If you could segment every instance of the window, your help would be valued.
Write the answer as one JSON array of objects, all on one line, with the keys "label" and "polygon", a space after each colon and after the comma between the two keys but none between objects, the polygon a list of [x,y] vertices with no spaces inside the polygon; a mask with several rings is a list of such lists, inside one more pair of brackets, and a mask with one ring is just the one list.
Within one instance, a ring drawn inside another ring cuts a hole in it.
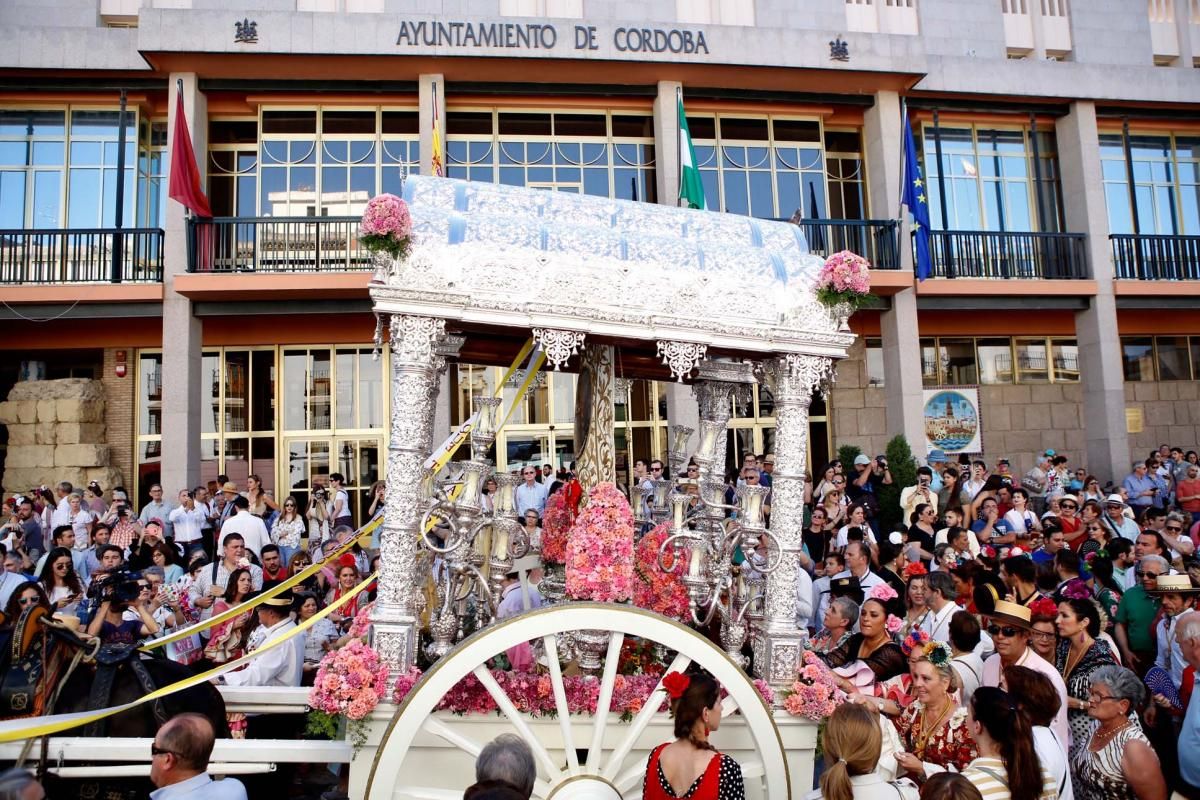
[{"label": "window", "polygon": [[[923,130],[924,157],[932,225],[943,230],[1030,232],[1039,230],[1058,231],[1062,228],[1060,194],[1055,135],[1051,132],[1038,132],[1038,150],[1044,223],[1039,218],[1031,131],[1023,128],[997,129],[973,126],[940,127],[942,162],[938,162],[934,128],[930,125]],[[948,219],[942,220],[940,193],[945,186]]]},{"label": "window", "polygon": [[1200,380],[1200,336],[1134,336],[1121,338],[1125,381],[1156,381]]},{"label": "window", "polygon": [[[119,110],[72,107],[54,109],[0,109],[0,229],[98,228],[115,226],[119,123]],[[144,139],[139,134],[140,127],[136,108],[126,111],[126,137],[123,224],[131,228],[143,220],[153,225],[160,225],[161,194],[146,187],[151,180],[161,181],[164,141],[152,148],[150,126],[146,125]],[[157,162],[142,169],[142,161],[152,160],[151,150],[157,154]]]},{"label": "window", "polygon": [[[1140,231],[1145,234],[1200,235],[1200,137],[1167,135],[1130,135],[1129,140],[1137,212]],[[1126,234],[1134,232],[1124,138],[1121,134],[1101,134],[1100,139],[1103,178],[1111,233]]]},{"label": "window", "polygon": [[923,382],[924,386],[1026,383],[1070,383],[1080,381],[1076,340],[1040,337],[1000,338],[944,338],[921,338]]},{"label": "window", "polygon": [[[720,115],[688,117],[688,122],[709,208],[762,218],[790,218],[798,209],[804,218],[829,218],[830,210],[826,187],[826,170],[821,121],[817,120]],[[857,153],[841,153],[834,169],[839,183],[837,204],[842,212],[862,207],[861,186]],[[839,137],[839,146],[853,146],[851,137]]]},{"label": "window", "polygon": [[826,129],[825,133],[826,167],[829,196],[828,216],[832,219],[863,219],[867,216],[865,199],[863,161],[861,153],[861,139],[858,130],[849,131],[833,130]]},{"label": "window", "polygon": [[866,339],[865,360],[867,385],[871,387],[884,387],[884,363],[882,343],[880,339]]},{"label": "window", "polygon": [[503,110],[448,110],[446,128],[447,176],[456,178],[587,194],[596,196],[656,202],[653,119],[650,115],[633,112],[580,111],[564,112],[530,112]]},{"label": "window", "polygon": [[377,107],[353,109],[339,108],[263,109],[259,119],[219,118],[209,122],[209,185],[214,214],[221,216],[359,216],[370,198],[382,192],[399,193],[404,172],[418,169],[419,155],[417,111]]}]

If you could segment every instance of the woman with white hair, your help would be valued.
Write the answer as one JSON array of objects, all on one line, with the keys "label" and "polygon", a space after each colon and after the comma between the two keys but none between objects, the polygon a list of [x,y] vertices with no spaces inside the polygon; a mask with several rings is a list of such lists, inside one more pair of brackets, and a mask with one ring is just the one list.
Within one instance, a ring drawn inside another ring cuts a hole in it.
[{"label": "woman with white hair", "polygon": [[474,790],[482,785],[491,788],[498,784],[512,789],[525,798],[531,797],[536,775],[536,768],[531,749],[523,739],[515,734],[507,733],[498,736],[484,747],[477,758],[475,768],[476,785],[468,788],[465,797],[471,797]]},{"label": "woman with white hair", "polygon": [[1146,695],[1145,687],[1134,672],[1124,667],[1112,665],[1099,668],[1092,673],[1088,701],[1088,713],[1098,723],[1086,747],[1075,750],[1072,756],[1072,772],[1075,795],[1079,800],[1163,800],[1168,796],[1162,769],[1155,753],[1135,717],[1131,719],[1130,712],[1139,710],[1144,703]]},{"label": "woman with white hair", "polygon": [[842,596],[831,599],[822,621],[824,627],[810,642],[810,648],[819,654],[824,654],[836,649],[846,642],[852,634],[859,617],[859,606],[849,597]]}]

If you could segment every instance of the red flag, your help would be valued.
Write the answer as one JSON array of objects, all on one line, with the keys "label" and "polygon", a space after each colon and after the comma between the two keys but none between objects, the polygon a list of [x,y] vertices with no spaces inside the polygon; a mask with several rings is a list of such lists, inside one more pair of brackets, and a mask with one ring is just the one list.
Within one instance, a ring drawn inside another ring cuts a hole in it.
[{"label": "red flag", "polygon": [[209,201],[202,189],[199,171],[193,150],[182,98],[182,94],[177,94],[177,107],[171,144],[170,161],[169,197],[179,202],[199,217],[211,218],[212,214]]}]

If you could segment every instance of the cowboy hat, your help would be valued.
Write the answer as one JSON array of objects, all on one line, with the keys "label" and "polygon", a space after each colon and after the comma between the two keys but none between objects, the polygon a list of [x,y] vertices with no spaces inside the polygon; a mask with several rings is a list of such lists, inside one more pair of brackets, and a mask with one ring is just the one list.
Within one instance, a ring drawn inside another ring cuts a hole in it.
[{"label": "cowboy hat", "polygon": [[997,600],[994,605],[993,610],[984,615],[996,621],[1010,624],[1026,630],[1031,630],[1031,614],[1028,608],[1006,600]]},{"label": "cowboy hat", "polygon": [[238,490],[235,484],[231,482],[225,482],[221,487],[220,492],[226,493],[237,494]]},{"label": "cowboy hat", "polygon": [[1125,508],[1126,503],[1120,494],[1114,493],[1108,496],[1104,501],[1105,505],[1119,505]]},{"label": "cowboy hat", "polygon": [[1188,594],[1200,593],[1200,587],[1195,586],[1188,575],[1182,574],[1161,575],[1156,579],[1155,588],[1146,591],[1151,594],[1163,594],[1167,593]]}]

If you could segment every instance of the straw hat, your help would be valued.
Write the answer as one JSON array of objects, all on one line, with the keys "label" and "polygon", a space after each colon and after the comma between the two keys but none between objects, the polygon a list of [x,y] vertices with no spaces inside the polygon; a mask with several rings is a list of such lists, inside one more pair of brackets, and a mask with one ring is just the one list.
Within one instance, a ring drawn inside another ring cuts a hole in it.
[{"label": "straw hat", "polygon": [[1031,614],[1029,608],[1006,600],[999,600],[995,602],[994,609],[985,616],[997,621],[1011,624],[1026,630],[1031,630]]},{"label": "straw hat", "polygon": [[238,490],[235,484],[231,482],[225,482],[222,486],[220,491],[224,493],[237,494]]},{"label": "straw hat", "polygon": [[1167,593],[1188,594],[1200,593],[1200,587],[1194,586],[1189,576],[1185,574],[1178,574],[1174,575],[1159,575],[1156,581],[1155,588],[1147,591],[1152,594],[1163,594]]}]

